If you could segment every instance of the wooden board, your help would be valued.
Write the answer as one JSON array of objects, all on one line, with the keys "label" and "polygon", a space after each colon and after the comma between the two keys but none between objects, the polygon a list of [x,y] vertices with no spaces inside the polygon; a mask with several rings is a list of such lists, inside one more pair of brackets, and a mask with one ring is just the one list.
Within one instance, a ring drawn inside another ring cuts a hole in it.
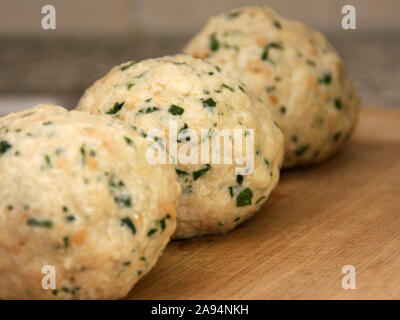
[{"label": "wooden board", "polygon": [[[400,298],[400,109],[363,108],[359,125],[354,137],[338,155],[330,161],[314,167],[283,172],[280,183],[260,212],[237,229],[227,235],[207,237],[170,243],[154,269],[134,287],[128,298],[133,299],[319,299]],[[356,270],[356,290],[343,290],[341,267],[352,264]]]}]

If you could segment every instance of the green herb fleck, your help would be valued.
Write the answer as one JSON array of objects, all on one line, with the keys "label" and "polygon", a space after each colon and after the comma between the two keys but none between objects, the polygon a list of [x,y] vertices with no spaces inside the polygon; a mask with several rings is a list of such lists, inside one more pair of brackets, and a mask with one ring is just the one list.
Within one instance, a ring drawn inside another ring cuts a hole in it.
[{"label": "green herb fleck", "polygon": [[241,175],[237,175],[236,178],[238,184],[241,185],[243,181],[243,176]]},{"label": "green herb fleck", "polygon": [[234,12],[228,13],[226,17],[229,19],[233,19],[238,17],[241,13],[240,11],[236,11]]},{"label": "green herb fleck", "polygon": [[175,169],[175,170],[179,177],[180,176],[184,176],[189,174],[185,171],[179,169]]},{"label": "green herb fleck", "polygon": [[51,168],[52,166],[51,159],[49,155],[47,154],[44,155],[45,162],[48,168]]},{"label": "green herb fleck", "polygon": [[247,188],[242,191],[241,191],[237,197],[236,201],[236,205],[237,207],[241,207],[251,205],[251,201],[253,196],[253,194],[250,188]]},{"label": "green herb fleck", "polygon": [[115,114],[119,112],[122,108],[125,102],[120,103],[116,102],[113,108],[109,109],[106,113],[107,114]]},{"label": "green herb fleck", "polygon": [[43,122],[42,125],[47,126],[52,124],[52,122],[50,121],[46,121],[48,122]]},{"label": "green herb fleck", "polygon": [[274,20],[273,25],[278,29],[282,29],[281,23],[277,20]]},{"label": "green herb fleck", "polygon": [[144,108],[139,110],[138,113],[140,113],[147,114],[152,113],[156,111],[159,111],[160,109],[156,107],[147,107],[149,108]]},{"label": "green herb fleck", "polygon": [[26,222],[28,226],[34,226],[46,228],[52,228],[53,226],[53,225],[52,221],[48,220],[44,220],[40,221],[32,218],[28,218]]},{"label": "green herb fleck", "polygon": [[147,234],[148,238],[149,237],[158,231],[156,230],[158,229],[153,228],[149,230]]},{"label": "green herb fleck", "polygon": [[70,216],[66,216],[66,220],[69,222],[71,222],[75,220],[75,217],[72,215],[68,215]]},{"label": "green herb fleck", "polygon": [[331,73],[327,72],[325,73],[319,78],[318,77],[318,82],[321,84],[329,85],[331,83],[332,79]]},{"label": "green herb fleck", "polygon": [[136,233],[136,229],[132,221],[129,217],[126,217],[121,219],[121,226],[127,226],[131,231],[134,236]]},{"label": "green herb fleck", "polygon": [[295,151],[295,155],[297,156],[301,156],[302,155],[308,150],[310,146],[308,145],[304,145],[302,146]]},{"label": "green herb fleck", "polygon": [[233,191],[233,187],[231,186],[230,186],[228,188],[229,193],[231,197],[232,199],[234,195]]},{"label": "green herb fleck", "polygon": [[285,106],[281,106],[280,108],[280,112],[281,114],[285,114],[286,112],[286,107]]},{"label": "green herb fleck", "polygon": [[115,196],[114,199],[117,205],[121,208],[128,208],[132,206],[132,201],[130,196],[128,195],[118,195],[120,196]]},{"label": "green herb fleck", "polygon": [[276,90],[276,86],[269,86],[267,87],[266,88],[266,92],[270,93],[275,91]]},{"label": "green herb fleck", "polygon": [[221,84],[223,85],[220,87],[225,88],[233,92],[234,92],[234,89],[231,87],[225,84]]},{"label": "green herb fleck", "polygon": [[211,97],[205,100],[202,100],[203,106],[203,107],[207,108],[208,107],[212,107],[212,108],[216,106],[216,103]]},{"label": "green herb fleck", "polygon": [[68,237],[64,237],[63,240],[64,248],[68,248],[69,246],[69,238]]},{"label": "green herb fleck", "polygon": [[212,51],[216,51],[220,48],[220,44],[217,38],[216,39],[216,34],[214,33],[210,35],[210,50]]},{"label": "green herb fleck", "polygon": [[7,152],[12,146],[8,142],[3,140],[3,141],[0,142],[0,156]]},{"label": "green herb fleck", "polygon": [[126,84],[127,90],[129,90],[136,84],[132,83],[128,83]]},{"label": "green herb fleck", "polygon": [[171,105],[168,111],[170,113],[173,115],[182,115],[184,113],[184,109],[176,105]]},{"label": "green herb fleck", "polygon": [[136,62],[134,61],[130,61],[132,62],[129,62],[126,64],[120,67],[120,70],[123,71],[127,70],[127,69],[136,64]]},{"label": "green herb fleck", "polygon": [[133,143],[133,141],[128,137],[124,136],[124,138],[125,142],[129,145],[132,145]]},{"label": "green herb fleck", "polygon": [[166,228],[166,220],[171,218],[171,217],[168,213],[165,217],[159,220],[158,219],[158,224],[159,222],[161,230],[163,233]]},{"label": "green herb fleck", "polygon": [[341,136],[341,132],[339,131],[340,132],[336,132],[333,137],[333,139],[335,142],[339,140]]},{"label": "green herb fleck", "polygon": [[335,98],[334,101],[335,106],[337,110],[341,110],[342,108],[342,103],[340,98]]},{"label": "green herb fleck", "polygon": [[269,51],[272,49],[282,50],[283,48],[284,47],[280,44],[276,42],[271,42],[264,46],[264,49],[262,53],[261,58],[263,60],[270,61],[272,64],[273,62],[269,57]]},{"label": "green herb fleck", "polygon": [[211,166],[208,164],[206,164],[206,167],[197,171],[193,172],[193,179],[196,180],[206,173],[206,172],[210,170]]}]

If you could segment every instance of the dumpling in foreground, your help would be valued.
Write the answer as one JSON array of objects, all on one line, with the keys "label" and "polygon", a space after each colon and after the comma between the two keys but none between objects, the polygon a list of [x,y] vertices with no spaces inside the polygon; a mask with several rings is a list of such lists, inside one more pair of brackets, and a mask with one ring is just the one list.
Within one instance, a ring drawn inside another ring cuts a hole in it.
[{"label": "dumpling in foreground", "polygon": [[[175,230],[176,224],[176,202],[180,191],[173,169],[167,166],[155,166],[148,163],[145,154],[149,144],[141,136],[121,122],[104,116],[95,116],[50,105],[40,105],[35,108],[8,115],[0,120],[0,299],[114,299],[126,296],[134,284],[152,268]],[[51,277],[54,270],[56,288],[51,288]],[[45,288],[41,287],[44,280]]]}]

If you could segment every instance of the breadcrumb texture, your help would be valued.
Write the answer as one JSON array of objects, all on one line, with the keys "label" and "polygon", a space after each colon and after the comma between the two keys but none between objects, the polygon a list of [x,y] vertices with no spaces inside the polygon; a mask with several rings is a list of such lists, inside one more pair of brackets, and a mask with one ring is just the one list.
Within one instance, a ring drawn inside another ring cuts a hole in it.
[{"label": "breadcrumb texture", "polygon": [[[182,190],[178,212],[178,225],[174,238],[186,238],[203,235],[222,233],[231,230],[248,218],[262,206],[277,183],[283,156],[283,135],[269,112],[258,98],[244,85],[211,63],[185,55],[178,55],[146,60],[136,63],[128,62],[114,68],[104,77],[87,90],[79,102],[78,109],[95,114],[108,114],[125,121],[139,132],[151,139],[148,134],[150,129],[159,128],[164,132],[165,138],[157,137],[157,143],[169,148],[169,121],[176,121],[178,133],[177,138],[178,152],[183,147],[193,143],[200,149],[202,144],[210,140],[219,132],[225,129],[242,129],[243,136],[242,155],[246,149],[245,136],[249,129],[254,131],[254,149],[251,155],[254,159],[254,169],[249,175],[236,176],[236,168],[244,166],[234,163],[226,165],[222,154],[219,165],[212,161],[201,163],[199,158],[198,164],[184,164],[177,158],[176,175]],[[189,129],[196,133],[198,140],[188,140],[186,134]],[[116,113],[114,107],[124,103]],[[221,154],[225,146],[221,137]]]},{"label": "breadcrumb texture", "polygon": [[355,128],[359,112],[360,100],[351,81],[346,76],[341,58],[325,37],[320,33],[298,22],[286,19],[267,7],[244,7],[211,18],[199,33],[190,40],[183,51],[196,57],[206,58],[243,81],[261,98],[277,120],[285,137],[285,152],[284,167],[298,166],[321,162],[333,156],[351,136]]},{"label": "breadcrumb texture", "polygon": [[[176,204],[180,191],[173,168],[149,165],[144,155],[148,144],[141,136],[121,122],[104,116],[95,116],[50,105],[40,105],[31,109],[9,115],[0,119],[0,299],[114,299],[126,296],[134,284],[152,268],[176,228]],[[41,284],[44,278],[44,286],[51,284],[46,277],[51,273],[44,266],[54,267],[56,279],[56,289],[44,289]]]}]

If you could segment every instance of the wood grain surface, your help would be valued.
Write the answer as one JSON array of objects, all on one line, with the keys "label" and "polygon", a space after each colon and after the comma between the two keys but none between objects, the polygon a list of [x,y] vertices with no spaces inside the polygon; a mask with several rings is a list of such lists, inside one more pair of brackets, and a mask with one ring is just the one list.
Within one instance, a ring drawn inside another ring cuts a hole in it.
[{"label": "wood grain surface", "polygon": [[[229,234],[174,242],[170,243],[154,269],[134,287],[128,299],[361,299],[400,298],[400,110],[385,108],[363,108],[357,130],[353,138],[335,158],[323,164],[309,168],[286,171],[281,174],[281,181],[261,210],[251,219]],[[356,270],[356,290],[344,290],[341,284],[343,275],[340,270],[346,265],[353,265]]]}]

